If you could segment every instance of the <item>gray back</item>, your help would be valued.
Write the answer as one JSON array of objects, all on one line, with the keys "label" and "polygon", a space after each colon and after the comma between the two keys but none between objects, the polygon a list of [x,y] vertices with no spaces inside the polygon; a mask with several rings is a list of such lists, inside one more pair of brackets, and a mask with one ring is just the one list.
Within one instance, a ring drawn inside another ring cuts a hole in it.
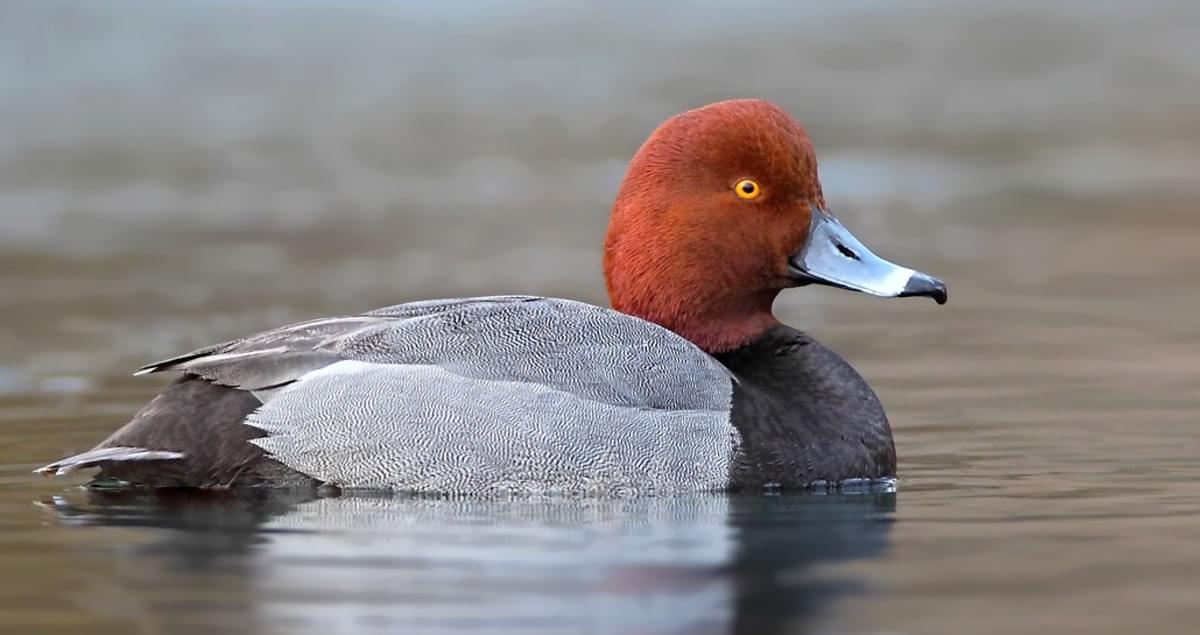
[{"label": "gray back", "polygon": [[148,367],[148,371],[176,369],[198,374],[218,383],[253,391],[265,404],[246,421],[268,433],[254,442],[292,469],[345,486],[444,492],[562,491],[600,493],[723,489],[739,438],[729,421],[733,380],[721,364],[689,342],[657,325],[606,309],[572,301],[513,296],[410,303],[355,316],[311,321],[206,349]]}]

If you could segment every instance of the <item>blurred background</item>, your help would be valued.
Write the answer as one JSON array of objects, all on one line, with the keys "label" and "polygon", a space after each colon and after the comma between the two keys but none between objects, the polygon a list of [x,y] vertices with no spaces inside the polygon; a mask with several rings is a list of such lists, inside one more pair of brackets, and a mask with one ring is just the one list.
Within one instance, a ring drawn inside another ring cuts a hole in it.
[{"label": "blurred background", "polygon": [[[408,627],[414,632],[458,632],[501,625],[509,632],[860,632],[864,633],[1189,632],[1200,619],[1200,431],[1200,289],[1200,3],[1179,1],[711,3],[405,2],[74,2],[9,0],[0,5],[0,562],[10,581],[0,593],[0,621],[24,632],[156,632],[169,628],[343,632]],[[349,506],[326,501],[247,512],[97,506],[61,481],[34,480],[28,470],[97,442],[162,386],[127,374],[144,362],[286,322],[431,297],[527,292],[605,303],[598,259],[608,208],[629,157],[658,122],[675,112],[729,97],[770,98],[803,121],[816,145],[826,197],[835,213],[878,253],[946,280],[951,302],[884,301],[822,288],[782,296],[777,314],[845,355],[879,392],[895,428],[901,467],[899,494],[882,503],[830,503],[763,516],[757,504],[721,499],[688,507],[510,508]],[[565,587],[513,587],[495,572],[516,569],[535,581],[570,579]],[[548,622],[499,619],[517,609],[560,616]],[[615,553],[633,559],[637,575],[609,571]],[[789,536],[773,554],[747,549]],[[388,595],[399,584],[433,593]]]}]

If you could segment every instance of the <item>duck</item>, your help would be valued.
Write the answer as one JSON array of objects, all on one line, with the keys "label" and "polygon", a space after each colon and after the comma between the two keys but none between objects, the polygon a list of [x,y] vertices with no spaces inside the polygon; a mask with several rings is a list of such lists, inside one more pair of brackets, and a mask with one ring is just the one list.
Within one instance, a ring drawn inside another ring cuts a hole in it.
[{"label": "duck", "polygon": [[895,479],[898,465],[891,426],[875,393],[850,364],[808,334],[778,321],[771,307],[783,290],[819,284],[881,297],[928,297],[943,305],[948,297],[943,281],[876,256],[829,211],[822,193],[814,147],[802,125],[781,107],[764,100],[740,99],[713,103],[672,116],[658,126],[631,158],[613,205],[601,256],[610,308],[566,299],[516,295],[416,301],[351,315],[314,319],[200,349],[145,366],[134,374],[178,373],[175,380],[96,447],[37,469],[47,476],[98,467],[91,485],[164,488],[322,487],[436,494],[552,493],[645,494],[811,487],[815,484]]}]

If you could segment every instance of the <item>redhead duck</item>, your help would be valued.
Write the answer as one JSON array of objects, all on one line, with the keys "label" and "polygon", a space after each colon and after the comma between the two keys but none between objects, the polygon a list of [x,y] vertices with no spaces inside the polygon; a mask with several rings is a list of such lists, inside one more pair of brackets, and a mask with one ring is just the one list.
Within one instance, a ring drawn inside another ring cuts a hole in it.
[{"label": "redhead duck", "polygon": [[329,486],[443,493],[542,492],[598,493],[703,491],[767,487],[802,488],[817,482],[891,478],[897,469],[890,425],[874,392],[848,363],[804,333],[780,323],[771,312],[781,290],[817,283],[885,297],[928,296],[943,304],[948,295],[941,281],[875,256],[826,210],[812,145],[801,125],[776,105],[755,99],[720,102],[676,115],[659,126],[632,158],[614,204],[602,255],[611,310],[565,299],[506,296],[412,302],[360,314],[305,321],[144,366],[136,375],[174,370],[182,375],[96,448],[38,469],[49,476],[97,466],[96,482],[155,487]]}]

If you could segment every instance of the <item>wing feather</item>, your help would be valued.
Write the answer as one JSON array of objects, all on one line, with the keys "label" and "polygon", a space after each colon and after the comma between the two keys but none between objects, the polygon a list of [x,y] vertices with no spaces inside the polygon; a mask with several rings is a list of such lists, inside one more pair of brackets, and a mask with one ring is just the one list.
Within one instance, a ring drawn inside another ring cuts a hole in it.
[{"label": "wing feather", "polygon": [[140,372],[179,371],[252,393],[265,404],[246,421],[268,433],[254,442],[287,466],[321,479],[348,485],[431,491],[479,491],[499,483],[520,489],[567,486],[572,489],[639,487],[714,489],[723,486],[729,459],[739,440],[729,421],[732,395],[732,376],[719,362],[682,338],[657,325],[607,309],[572,301],[521,296],[499,296],[402,304],[359,315],[311,320],[206,348],[146,366]]}]

